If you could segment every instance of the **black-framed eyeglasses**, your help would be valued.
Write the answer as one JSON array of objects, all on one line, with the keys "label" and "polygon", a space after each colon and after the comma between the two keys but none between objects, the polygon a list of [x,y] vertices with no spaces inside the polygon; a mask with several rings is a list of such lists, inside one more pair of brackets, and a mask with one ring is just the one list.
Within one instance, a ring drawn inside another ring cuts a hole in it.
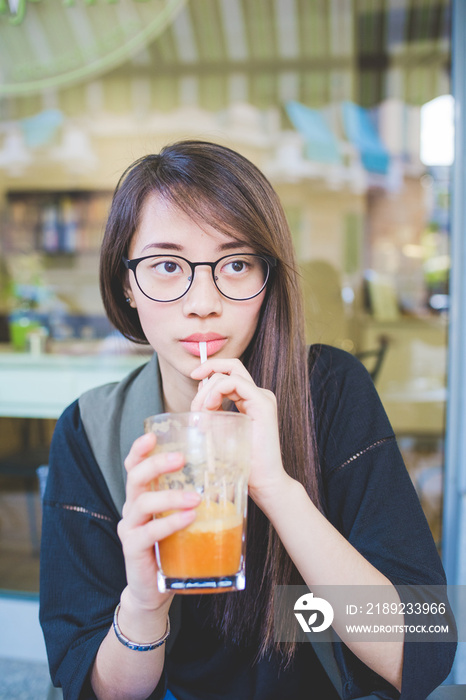
[{"label": "black-framed eyeglasses", "polygon": [[270,276],[271,269],[277,265],[277,260],[270,256],[245,253],[238,253],[224,256],[215,262],[192,262],[180,256],[161,254],[132,259],[122,258],[126,268],[133,271],[137,285],[143,294],[150,299],[159,302],[169,302],[178,300],[188,292],[193,282],[196,266],[210,266],[214,283],[219,292],[226,298],[237,301],[244,301],[254,298],[263,291]]}]

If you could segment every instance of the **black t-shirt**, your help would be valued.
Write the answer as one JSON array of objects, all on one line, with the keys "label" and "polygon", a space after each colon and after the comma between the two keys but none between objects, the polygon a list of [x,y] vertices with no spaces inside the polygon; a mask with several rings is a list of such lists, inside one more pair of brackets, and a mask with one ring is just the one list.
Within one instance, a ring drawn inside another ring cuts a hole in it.
[{"label": "black t-shirt", "polygon": [[[322,471],[323,496],[328,520],[394,584],[444,584],[444,574],[431,534],[397,446],[395,437],[368,373],[358,361],[348,353],[326,346],[312,346],[310,355],[312,392],[317,445]],[[96,653],[111,624],[113,611],[126,584],[124,561],[116,529],[120,517],[90,448],[77,402],[67,409],[56,426],[50,457],[50,474],[44,502],[41,578],[41,616],[53,681],[65,688],[65,699],[86,700],[95,698],[88,677]],[[282,671],[274,657],[256,662],[257,646],[243,647],[220,641],[215,631],[204,625],[209,596],[181,596],[181,628],[170,646],[164,677],[150,698],[162,698],[167,683],[178,700],[263,700],[337,697],[310,644],[300,644],[293,665]],[[405,643],[402,700],[421,700],[447,676],[453,660],[454,644]],[[345,646],[334,645],[348,699],[375,691],[380,698],[399,698],[399,693],[359,661]]]},{"label": "black t-shirt", "polygon": [[317,659],[311,644],[301,644],[291,666],[280,670],[279,660],[274,656],[256,661],[258,645],[238,646],[222,642],[213,630],[204,626],[211,596],[194,596],[184,596],[181,602],[181,628],[166,663],[168,684],[177,700],[211,699],[246,700],[279,700],[291,698],[295,700],[306,700],[310,697],[338,700],[338,695]]}]

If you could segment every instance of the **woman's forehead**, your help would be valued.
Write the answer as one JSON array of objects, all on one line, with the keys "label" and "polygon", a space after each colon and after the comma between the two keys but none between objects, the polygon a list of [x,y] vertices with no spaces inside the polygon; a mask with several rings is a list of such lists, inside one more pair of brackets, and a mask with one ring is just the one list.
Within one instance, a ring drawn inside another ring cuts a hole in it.
[{"label": "woman's forehead", "polygon": [[181,251],[196,244],[204,244],[225,253],[250,247],[249,243],[240,232],[220,230],[212,223],[204,219],[197,213],[186,211],[158,193],[152,193],[147,196],[142,208],[138,226],[132,238],[130,248],[133,252],[137,248],[138,254],[151,254],[152,249],[156,255],[159,250],[169,249]]}]

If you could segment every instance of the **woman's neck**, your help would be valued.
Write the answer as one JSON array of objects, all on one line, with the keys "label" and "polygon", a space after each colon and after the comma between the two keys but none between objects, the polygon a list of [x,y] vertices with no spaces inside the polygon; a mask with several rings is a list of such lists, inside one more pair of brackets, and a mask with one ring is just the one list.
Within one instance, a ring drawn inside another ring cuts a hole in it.
[{"label": "woman's neck", "polygon": [[197,392],[198,387],[198,383],[187,377],[180,375],[173,377],[171,372],[164,371],[164,367],[160,367],[160,371],[162,380],[162,390],[164,406],[164,411],[172,413],[187,412],[191,411],[191,404],[193,399]]}]

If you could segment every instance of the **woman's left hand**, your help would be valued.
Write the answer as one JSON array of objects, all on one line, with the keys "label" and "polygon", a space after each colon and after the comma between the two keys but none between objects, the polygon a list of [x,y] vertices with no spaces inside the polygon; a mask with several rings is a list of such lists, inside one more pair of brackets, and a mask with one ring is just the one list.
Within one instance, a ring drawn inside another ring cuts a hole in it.
[{"label": "woman's left hand", "polygon": [[252,461],[249,482],[249,494],[260,508],[277,495],[283,487],[284,482],[290,478],[286,473],[282,463],[278,429],[276,397],[271,391],[257,387],[249,373],[239,359],[226,359],[214,358],[208,360],[193,371],[190,376],[198,381],[209,378],[205,385],[200,384],[199,390],[191,405],[191,411],[199,411],[203,410],[214,411],[222,410],[222,405],[225,399],[231,400],[236,406],[239,412],[251,417],[253,430]]}]

